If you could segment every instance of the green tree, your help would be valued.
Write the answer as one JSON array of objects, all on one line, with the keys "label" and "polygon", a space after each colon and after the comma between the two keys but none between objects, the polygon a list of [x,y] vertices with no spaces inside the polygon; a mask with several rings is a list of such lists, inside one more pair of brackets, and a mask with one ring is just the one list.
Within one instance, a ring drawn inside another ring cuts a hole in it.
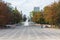
[{"label": "green tree", "polygon": [[11,22],[16,23],[20,22],[22,19],[22,15],[17,9],[13,10],[13,8],[10,8],[12,7],[6,4],[8,3],[0,2],[0,27],[2,27],[8,24],[12,24],[13,23]]},{"label": "green tree", "polygon": [[42,11],[40,12],[36,12],[32,11],[32,21],[40,24],[46,23],[44,21],[43,15],[43,12]]},{"label": "green tree", "polygon": [[22,19],[22,15],[17,9],[16,7],[15,10],[12,11],[13,15],[12,13],[13,17],[12,22],[15,23],[21,22]]}]

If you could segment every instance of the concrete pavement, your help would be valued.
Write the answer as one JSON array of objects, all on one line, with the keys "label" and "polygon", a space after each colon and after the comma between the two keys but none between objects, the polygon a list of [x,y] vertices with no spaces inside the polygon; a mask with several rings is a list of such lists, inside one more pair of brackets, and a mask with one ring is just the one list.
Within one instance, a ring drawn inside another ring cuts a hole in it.
[{"label": "concrete pavement", "polygon": [[35,26],[18,26],[14,29],[1,29],[0,32],[0,40],[60,40],[60,30],[58,29],[46,28],[42,28]]}]

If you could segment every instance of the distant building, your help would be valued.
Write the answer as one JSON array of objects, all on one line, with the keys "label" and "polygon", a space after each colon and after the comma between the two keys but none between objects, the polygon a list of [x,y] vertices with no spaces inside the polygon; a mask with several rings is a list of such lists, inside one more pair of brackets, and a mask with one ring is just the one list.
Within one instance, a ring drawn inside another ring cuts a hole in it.
[{"label": "distant building", "polygon": [[1,0],[0,0],[1,3],[3,1]]},{"label": "distant building", "polygon": [[34,11],[36,12],[40,11],[40,8],[38,7],[34,7]]},{"label": "distant building", "polygon": [[22,14],[22,10],[20,13]]}]

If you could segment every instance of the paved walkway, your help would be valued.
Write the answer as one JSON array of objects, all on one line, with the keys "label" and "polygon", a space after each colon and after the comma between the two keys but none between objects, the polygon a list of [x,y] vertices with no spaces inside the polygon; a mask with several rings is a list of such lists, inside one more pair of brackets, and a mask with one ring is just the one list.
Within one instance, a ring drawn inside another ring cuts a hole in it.
[{"label": "paved walkway", "polygon": [[32,26],[26,27],[28,26],[23,27],[25,26],[17,26],[17,28],[13,29],[4,29],[0,30],[0,40],[60,40],[60,30],[58,29],[53,29],[43,28]]}]

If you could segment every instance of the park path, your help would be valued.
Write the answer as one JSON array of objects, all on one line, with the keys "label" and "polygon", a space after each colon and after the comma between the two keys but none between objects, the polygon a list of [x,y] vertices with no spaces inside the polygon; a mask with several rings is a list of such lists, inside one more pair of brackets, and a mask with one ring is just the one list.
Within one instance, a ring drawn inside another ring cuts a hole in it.
[{"label": "park path", "polygon": [[0,29],[0,40],[60,40],[60,30],[58,29],[46,28],[41,28],[37,26],[16,26],[16,28],[12,29]]}]

